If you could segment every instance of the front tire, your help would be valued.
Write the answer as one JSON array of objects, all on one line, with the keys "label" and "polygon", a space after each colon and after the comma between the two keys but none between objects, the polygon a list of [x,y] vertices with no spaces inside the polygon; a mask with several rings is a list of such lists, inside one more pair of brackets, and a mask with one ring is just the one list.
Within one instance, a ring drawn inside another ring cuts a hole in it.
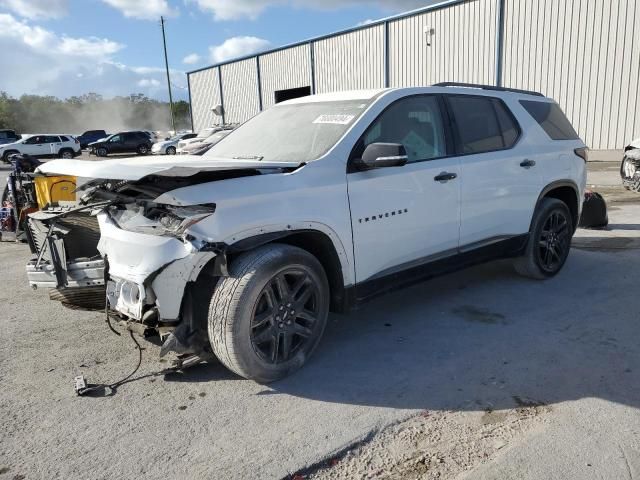
[{"label": "front tire", "polygon": [[16,150],[9,150],[4,153],[2,159],[5,163],[9,164],[11,163],[9,157],[13,155],[21,153]]},{"label": "front tire", "polygon": [[96,155],[100,157],[106,157],[108,154],[108,152],[106,148],[104,147],[100,147],[96,149]]},{"label": "front tire", "polygon": [[209,339],[214,353],[225,366],[238,375],[262,383],[267,383],[283,378],[300,368],[315,350],[325,329],[329,307],[329,286],[324,270],[316,258],[302,249],[284,244],[269,244],[243,254],[231,264],[228,277],[220,278],[213,294],[209,309],[208,328]]},{"label": "front tire", "polygon": [[541,280],[553,277],[562,269],[570,252],[571,240],[574,231],[572,217],[568,207],[564,202],[551,198],[543,198],[534,215],[529,239],[523,256],[516,259],[514,263],[515,270],[521,275],[529,278]]},{"label": "front tire", "polygon": [[176,153],[176,148],[172,146],[166,149],[166,154],[169,155],[175,155]]}]

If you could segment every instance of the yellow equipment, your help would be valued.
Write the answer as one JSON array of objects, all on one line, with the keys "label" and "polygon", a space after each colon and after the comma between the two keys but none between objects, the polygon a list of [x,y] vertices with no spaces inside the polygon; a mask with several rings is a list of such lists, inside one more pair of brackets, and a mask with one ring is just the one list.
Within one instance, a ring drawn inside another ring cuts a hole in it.
[{"label": "yellow equipment", "polygon": [[43,209],[46,205],[63,201],[74,202],[76,199],[75,191],[76,187],[76,176],[37,176],[35,179],[35,187],[37,200],[39,208]]}]

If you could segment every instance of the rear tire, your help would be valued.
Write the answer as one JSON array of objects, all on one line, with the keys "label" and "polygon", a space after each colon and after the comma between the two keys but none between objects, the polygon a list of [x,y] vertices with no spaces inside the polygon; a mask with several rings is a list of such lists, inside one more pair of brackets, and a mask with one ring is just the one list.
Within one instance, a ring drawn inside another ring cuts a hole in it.
[{"label": "rear tire", "polygon": [[148,147],[145,145],[139,145],[137,149],[137,153],[141,155],[146,155],[149,151]]},{"label": "rear tire", "polygon": [[208,329],[209,338],[213,352],[224,365],[238,375],[262,383],[272,382],[291,374],[303,365],[317,347],[326,325],[329,307],[329,286],[324,270],[316,258],[301,248],[280,244],[269,244],[243,254],[231,264],[228,277],[220,278],[214,291],[209,308]]},{"label": "rear tire", "polygon": [[554,276],[563,268],[570,251],[571,241],[574,231],[572,217],[568,207],[565,203],[557,199],[549,198],[543,198],[534,214],[529,238],[524,255],[514,260],[514,267],[517,273],[528,278],[543,280]]},{"label": "rear tire", "polygon": [[63,159],[73,159],[74,157],[74,153],[72,150],[68,149],[62,149],[59,153],[59,157]]}]

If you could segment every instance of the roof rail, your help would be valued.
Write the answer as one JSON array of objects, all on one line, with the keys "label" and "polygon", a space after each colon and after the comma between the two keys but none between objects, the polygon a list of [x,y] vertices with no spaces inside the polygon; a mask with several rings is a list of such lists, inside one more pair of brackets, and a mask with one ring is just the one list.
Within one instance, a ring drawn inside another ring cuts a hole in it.
[{"label": "roof rail", "polygon": [[486,90],[511,92],[515,93],[538,96],[544,97],[543,94],[538,92],[512,88],[500,87],[489,85],[455,82],[442,82],[432,85],[438,87],[455,87],[474,88]]}]

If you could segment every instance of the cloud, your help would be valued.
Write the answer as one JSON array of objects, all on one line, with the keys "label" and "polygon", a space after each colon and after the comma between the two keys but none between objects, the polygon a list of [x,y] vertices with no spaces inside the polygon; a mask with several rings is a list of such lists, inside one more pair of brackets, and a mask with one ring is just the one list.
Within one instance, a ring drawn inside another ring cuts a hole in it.
[{"label": "cloud", "polygon": [[196,54],[197,53],[193,53],[186,56],[182,60],[184,64],[191,65],[198,63],[201,59],[200,55]]},{"label": "cloud", "polygon": [[64,16],[68,13],[68,0],[0,0],[0,7],[3,7],[22,17],[33,19],[37,19],[60,18]]},{"label": "cloud", "polygon": [[[11,65],[11,75],[3,75],[0,89],[14,96],[25,94],[51,95],[63,98],[90,92],[96,92],[105,96],[126,95],[133,93],[143,93],[153,97],[165,99],[167,97],[165,72],[163,68],[150,66],[130,66],[117,62],[114,55],[126,46],[108,39],[91,37],[79,38],[58,35],[50,30],[17,19],[9,14],[0,14],[0,48],[3,65]],[[187,84],[182,71],[171,71],[172,82],[176,85]],[[175,93],[178,98],[185,98],[186,94],[178,88]]]},{"label": "cloud", "polygon": [[271,44],[267,40],[251,36],[239,36],[227,39],[220,45],[209,47],[210,59],[213,63],[217,63],[255,53],[267,49]]},{"label": "cloud", "polygon": [[349,7],[360,6],[371,6],[395,12],[405,11],[435,3],[441,0],[185,0],[191,3],[195,3],[201,10],[213,14],[215,20],[222,21],[243,19],[247,18],[255,21],[268,7],[286,5],[301,8],[308,8],[326,10],[332,10]]},{"label": "cloud", "polygon": [[101,0],[105,3],[122,12],[125,17],[149,20],[157,20],[161,16],[173,16],[177,14],[177,11],[172,9],[166,0]]},{"label": "cloud", "polygon": [[152,87],[156,88],[160,86],[161,82],[158,80],[154,78],[143,78],[137,82],[137,86],[145,88]]}]

